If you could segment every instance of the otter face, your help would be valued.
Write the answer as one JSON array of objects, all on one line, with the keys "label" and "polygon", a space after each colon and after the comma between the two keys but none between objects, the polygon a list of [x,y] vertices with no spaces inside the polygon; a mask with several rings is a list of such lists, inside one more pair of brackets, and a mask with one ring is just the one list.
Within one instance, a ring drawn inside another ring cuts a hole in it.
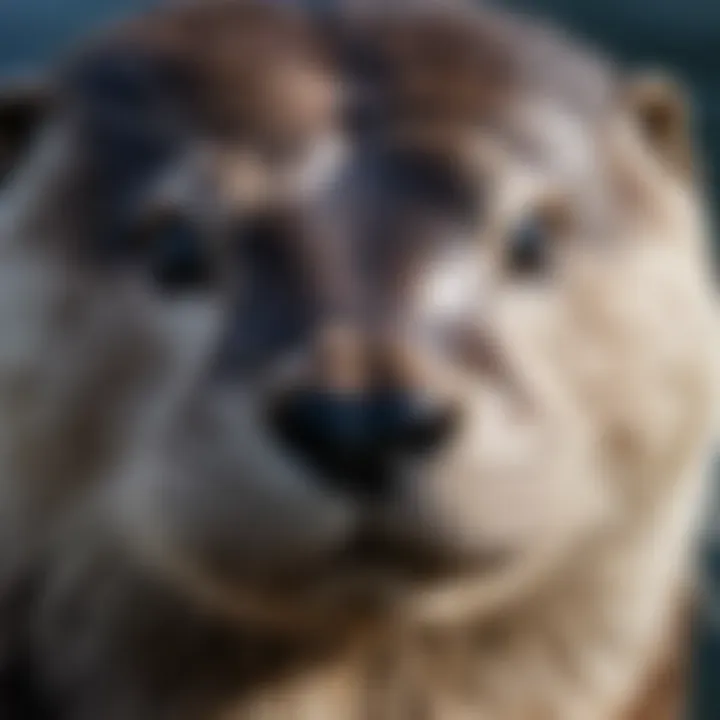
[{"label": "otter face", "polygon": [[[5,250],[11,263],[34,268],[44,284],[27,320],[52,332],[17,375],[37,387],[32,401],[53,411],[29,422],[19,441],[34,444],[53,436],[58,460],[38,464],[19,453],[15,474],[36,474],[35,487],[80,486],[89,506],[136,554],[190,591],[244,616],[344,612],[366,603],[433,613],[464,587],[473,613],[538,578],[643,507],[651,508],[657,489],[696,448],[688,444],[710,420],[709,291],[702,270],[702,233],[689,182],[644,121],[644,107],[616,97],[609,73],[591,73],[553,89],[530,51],[487,47],[485,26],[422,25],[406,36],[391,24],[366,45],[393,72],[365,79],[374,90],[371,120],[347,142],[333,99],[333,76],[285,24],[275,21],[251,35],[223,23],[236,61],[228,64],[222,40],[191,52],[191,29],[206,16],[200,10],[134,44],[87,57],[70,76],[62,126],[76,152],[67,171],[62,156],[48,172],[86,190],[62,208],[78,227],[72,239],[52,237]],[[93,445],[73,427],[91,412]],[[466,102],[481,78],[484,97]],[[49,201],[29,188],[30,204]],[[660,102],[672,119],[672,98]]]}]

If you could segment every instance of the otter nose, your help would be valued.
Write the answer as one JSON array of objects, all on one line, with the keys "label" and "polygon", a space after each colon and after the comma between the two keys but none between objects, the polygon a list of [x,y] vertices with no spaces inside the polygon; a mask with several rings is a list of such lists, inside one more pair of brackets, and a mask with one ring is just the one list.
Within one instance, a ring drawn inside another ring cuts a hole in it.
[{"label": "otter nose", "polygon": [[382,377],[374,376],[372,360],[358,335],[334,332],[326,335],[318,346],[315,381],[287,391],[274,402],[270,423],[278,438],[302,460],[310,465],[328,482],[360,490],[375,492],[383,490],[392,482],[393,468],[401,458],[426,456],[440,449],[451,436],[456,418],[452,408],[442,403],[430,400],[426,394],[389,378],[385,372]]},{"label": "otter nose", "polygon": [[304,461],[310,464],[325,481],[343,488],[372,493],[382,492],[392,483],[393,467],[401,458],[424,456],[437,451],[451,435],[455,418],[449,408],[427,401],[408,391],[383,389],[375,391],[343,392],[324,389],[305,389],[286,395],[276,406],[272,416],[272,425],[278,437]]}]

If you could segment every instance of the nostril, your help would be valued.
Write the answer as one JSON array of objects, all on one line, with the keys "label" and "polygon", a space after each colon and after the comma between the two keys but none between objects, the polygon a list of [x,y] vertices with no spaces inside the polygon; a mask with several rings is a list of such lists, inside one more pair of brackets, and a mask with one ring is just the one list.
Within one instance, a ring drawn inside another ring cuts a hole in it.
[{"label": "nostril", "polygon": [[375,429],[374,434],[384,446],[395,450],[417,454],[429,453],[440,449],[450,438],[456,427],[458,419],[457,413],[453,409],[426,396],[389,391],[376,395],[373,402],[371,424]]},{"label": "nostril", "polygon": [[329,445],[346,448],[360,447],[367,443],[366,402],[363,397],[355,394],[345,394],[314,391],[297,394],[276,406],[272,419],[272,424],[282,437],[298,447],[307,444]]}]

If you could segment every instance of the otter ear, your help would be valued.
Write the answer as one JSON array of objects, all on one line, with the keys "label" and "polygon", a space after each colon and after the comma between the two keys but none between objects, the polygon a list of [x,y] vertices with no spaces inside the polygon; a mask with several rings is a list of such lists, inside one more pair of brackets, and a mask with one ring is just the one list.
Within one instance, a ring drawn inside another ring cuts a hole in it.
[{"label": "otter ear", "polygon": [[690,105],[689,100],[683,87],[676,81],[667,76],[655,73],[643,73],[625,83],[624,92],[624,103],[650,148],[667,167],[676,174],[687,178],[693,174],[694,166]]},{"label": "otter ear", "polygon": [[46,88],[38,84],[32,83],[12,84],[0,85],[0,187],[5,183],[12,171],[18,164],[28,150],[36,130],[45,114],[48,105],[49,95]]}]

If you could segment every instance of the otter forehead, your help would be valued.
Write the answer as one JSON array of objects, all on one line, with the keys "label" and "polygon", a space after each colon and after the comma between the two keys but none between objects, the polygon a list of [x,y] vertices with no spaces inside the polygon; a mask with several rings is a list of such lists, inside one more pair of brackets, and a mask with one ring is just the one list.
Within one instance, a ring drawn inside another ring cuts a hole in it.
[{"label": "otter forehead", "polygon": [[[362,154],[370,145],[402,143],[441,150],[452,162],[469,162],[477,138],[490,135],[522,162],[533,163],[570,175],[587,168],[595,124],[609,107],[614,82],[612,70],[600,60],[537,28],[485,11],[466,14],[421,7],[401,15],[371,11],[358,18],[339,14],[336,34],[286,5],[219,2],[160,11],[140,19],[100,40],[76,59],[61,79],[60,95],[83,125],[82,139],[101,173],[133,187],[161,166],[177,165],[180,154],[198,159],[198,146],[215,146],[216,182],[230,196],[256,192],[268,180],[264,172],[270,164],[305,170],[294,175],[307,184],[339,162],[337,137],[344,133]],[[301,169],[296,161],[312,146],[317,151]]]},{"label": "otter forehead", "polygon": [[374,131],[385,134],[401,133],[405,128],[432,127],[438,130],[503,128],[516,125],[516,115],[524,115],[536,106],[551,107],[572,115],[582,122],[595,121],[606,112],[616,91],[616,71],[610,61],[574,44],[562,34],[516,17],[486,9],[447,7],[441,4],[419,6],[399,12],[378,10],[365,12],[354,24],[347,53],[350,65],[370,101]]},{"label": "otter forehead", "polygon": [[61,80],[71,91],[88,76],[96,85],[85,89],[100,91],[115,87],[135,73],[135,82],[143,80],[158,93],[174,93],[184,120],[192,122],[195,131],[209,137],[221,137],[229,142],[284,143],[301,142],[305,135],[316,132],[332,119],[332,69],[326,44],[320,33],[301,15],[286,8],[252,2],[197,4],[148,14],[102,38],[71,61],[70,70]]}]

